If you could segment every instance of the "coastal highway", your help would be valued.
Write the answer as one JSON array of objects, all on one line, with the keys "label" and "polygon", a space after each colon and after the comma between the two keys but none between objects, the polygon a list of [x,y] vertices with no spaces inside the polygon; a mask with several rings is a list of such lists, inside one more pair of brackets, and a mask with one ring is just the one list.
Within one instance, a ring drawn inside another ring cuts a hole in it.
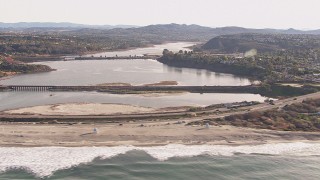
[{"label": "coastal highway", "polygon": [[281,108],[285,106],[294,103],[301,102],[306,99],[311,98],[320,98],[320,92],[279,100],[274,101],[274,104],[266,103],[262,103],[257,105],[242,107],[232,110],[225,108],[218,112],[217,109],[192,112],[186,111],[177,111],[161,112],[138,114],[132,114],[110,115],[48,115],[26,114],[16,115],[18,114],[12,114],[0,113],[0,121],[5,122],[48,122],[52,121],[65,122],[82,122],[107,123],[119,123],[132,120],[132,121],[136,121],[147,122],[150,120],[156,120],[154,119],[165,121],[177,121],[177,119],[182,120],[186,122],[197,121],[202,119],[211,118],[220,118],[231,115],[236,114],[241,114],[254,111],[264,111],[276,108]]}]

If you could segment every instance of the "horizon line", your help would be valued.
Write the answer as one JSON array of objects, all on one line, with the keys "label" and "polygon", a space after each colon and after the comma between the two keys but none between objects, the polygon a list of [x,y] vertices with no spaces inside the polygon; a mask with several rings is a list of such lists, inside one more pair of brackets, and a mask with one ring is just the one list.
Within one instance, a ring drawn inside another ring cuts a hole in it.
[{"label": "horizon line", "polygon": [[194,25],[211,28],[215,28],[234,27],[250,29],[266,29],[285,30],[290,30],[290,29],[303,31],[307,31],[320,30],[320,28],[312,29],[314,28],[301,28],[303,29],[289,27],[285,28],[267,27],[257,28],[241,26],[230,25],[222,26],[210,26],[192,23],[189,24],[185,23],[177,23],[173,22],[169,23],[162,23],[156,24],[158,23],[152,24],[143,25],[129,24],[89,24],[72,22],[64,21],[55,21],[57,22],[49,21],[27,21],[9,22],[2,22],[4,21],[0,22],[0,23],[5,24],[10,24],[29,23],[53,23],[58,24],[67,23],[76,25],[89,26],[129,26],[144,27],[154,25],[168,25],[173,24],[182,25],[186,25],[191,26],[189,25]]}]

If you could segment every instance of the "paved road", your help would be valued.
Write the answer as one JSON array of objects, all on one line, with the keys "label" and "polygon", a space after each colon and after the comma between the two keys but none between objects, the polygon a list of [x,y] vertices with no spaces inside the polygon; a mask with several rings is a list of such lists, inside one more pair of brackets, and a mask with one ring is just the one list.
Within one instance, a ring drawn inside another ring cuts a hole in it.
[{"label": "paved road", "polygon": [[[118,115],[51,115],[53,116],[47,115],[20,115],[0,114],[0,121],[5,121],[9,120],[21,122],[19,121],[44,121],[48,120],[69,121],[93,121],[97,122],[101,121],[102,122],[128,120],[139,120],[146,121],[149,119],[162,119],[168,121],[171,119],[174,121],[176,121],[175,117],[183,116],[186,122],[195,121],[207,118],[219,118],[227,116],[234,114],[240,114],[255,111],[264,111],[269,110],[275,108],[281,108],[286,105],[298,102],[301,102],[306,99],[311,98],[320,98],[320,92],[316,92],[318,93],[314,93],[306,95],[289,98],[281,100],[274,101],[274,105],[268,103],[264,103],[256,105],[246,107],[242,107],[236,110],[229,111],[225,112],[217,112],[216,109],[212,110],[195,112],[191,112],[179,111],[175,112],[153,113],[138,114]],[[189,116],[193,116],[195,113],[202,116],[198,117],[187,117]],[[205,113],[210,115],[200,115]]]}]

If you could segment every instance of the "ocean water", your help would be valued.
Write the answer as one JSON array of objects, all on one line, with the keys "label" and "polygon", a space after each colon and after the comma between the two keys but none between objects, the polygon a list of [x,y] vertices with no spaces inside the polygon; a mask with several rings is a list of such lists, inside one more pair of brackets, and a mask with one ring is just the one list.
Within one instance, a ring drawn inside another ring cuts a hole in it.
[{"label": "ocean water", "polygon": [[250,146],[249,145],[235,146],[211,145],[195,145],[191,146],[177,145],[172,145],[153,147],[137,147],[129,146],[107,147],[76,147],[72,148],[58,147],[16,148],[10,148],[4,147],[0,148],[0,179],[126,179],[147,180],[182,179],[279,179],[315,179],[319,179],[320,175],[320,143],[299,143],[288,143],[270,144]]}]

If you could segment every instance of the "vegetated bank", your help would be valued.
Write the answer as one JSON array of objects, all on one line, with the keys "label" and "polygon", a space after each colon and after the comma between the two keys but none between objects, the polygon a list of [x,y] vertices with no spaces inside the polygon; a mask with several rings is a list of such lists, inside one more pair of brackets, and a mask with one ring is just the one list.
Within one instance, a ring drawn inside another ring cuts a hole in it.
[{"label": "vegetated bank", "polygon": [[208,123],[212,125],[231,125],[235,126],[244,127],[264,129],[278,130],[287,131],[320,131],[320,99],[308,99],[300,103],[296,103],[289,105],[284,106],[282,109],[274,109],[262,112],[258,111],[249,112],[244,114],[237,114],[229,116],[222,118],[211,119],[207,119],[203,121],[199,121],[193,122],[187,125],[203,124]]},{"label": "vegetated bank", "polygon": [[187,51],[176,53],[174,53],[166,49],[163,52],[163,56],[157,59],[160,62],[167,65],[175,67],[191,68],[204,69],[220,73],[227,73],[242,76],[248,77],[252,79],[263,79],[267,74],[264,68],[256,66],[251,65],[247,63],[231,63],[233,60],[229,62],[227,57],[223,56],[218,56],[202,53],[198,53],[191,51],[187,52]]},{"label": "vegetated bank", "polygon": [[[290,96],[299,95],[298,91],[306,93],[315,92],[319,90],[314,84],[320,82],[320,68],[319,64],[320,50],[320,35],[286,34],[263,34],[248,33],[244,34],[224,35],[213,38],[203,45],[195,47],[192,51],[181,51],[174,53],[168,49],[164,49],[162,57],[156,59],[160,62],[170,66],[192,68],[205,69],[221,73],[228,73],[240,76],[244,76],[254,80],[258,80],[262,83],[258,93],[270,97],[279,96]],[[300,88],[293,88],[286,86],[281,86],[280,83],[298,83],[304,85]]]},{"label": "vegetated bank", "polygon": [[18,74],[21,73],[30,73],[47,72],[55,70],[46,65],[27,64],[22,62],[16,61],[10,57],[5,57],[0,55],[0,77],[1,77]]},{"label": "vegetated bank", "polygon": [[228,35],[216,37],[212,39],[202,46],[194,48],[194,50],[189,52],[185,51],[174,53],[168,50],[163,50],[163,56],[158,59],[162,63],[178,67],[198,68],[211,70],[216,72],[227,73],[246,76],[251,78],[260,80],[267,83],[288,82],[320,82],[320,68],[318,63],[320,56],[320,35],[305,35],[267,34],[238,34],[234,35]]},{"label": "vegetated bank", "polygon": [[[253,80],[257,80],[261,81],[261,85],[256,85],[254,91],[253,89],[247,90],[243,93],[254,93],[269,97],[283,97],[296,96],[316,92],[320,90],[318,86],[307,85],[303,85],[300,87],[294,87],[287,85],[282,85],[277,82],[303,82],[301,83],[309,82],[313,82],[306,80],[307,81],[280,80],[273,76],[277,74],[263,67],[251,64],[252,60],[240,60],[237,62],[233,62],[237,59],[232,60],[224,56],[217,56],[215,55],[211,56],[204,53],[183,52],[175,53],[176,54],[164,49],[163,56],[157,60],[170,66],[179,67],[192,68],[205,69],[210,70],[215,72],[235,74],[235,75],[247,77]],[[243,89],[237,89],[233,87],[234,92],[241,90],[238,92],[243,92]],[[227,92],[227,90],[223,92]]]}]

